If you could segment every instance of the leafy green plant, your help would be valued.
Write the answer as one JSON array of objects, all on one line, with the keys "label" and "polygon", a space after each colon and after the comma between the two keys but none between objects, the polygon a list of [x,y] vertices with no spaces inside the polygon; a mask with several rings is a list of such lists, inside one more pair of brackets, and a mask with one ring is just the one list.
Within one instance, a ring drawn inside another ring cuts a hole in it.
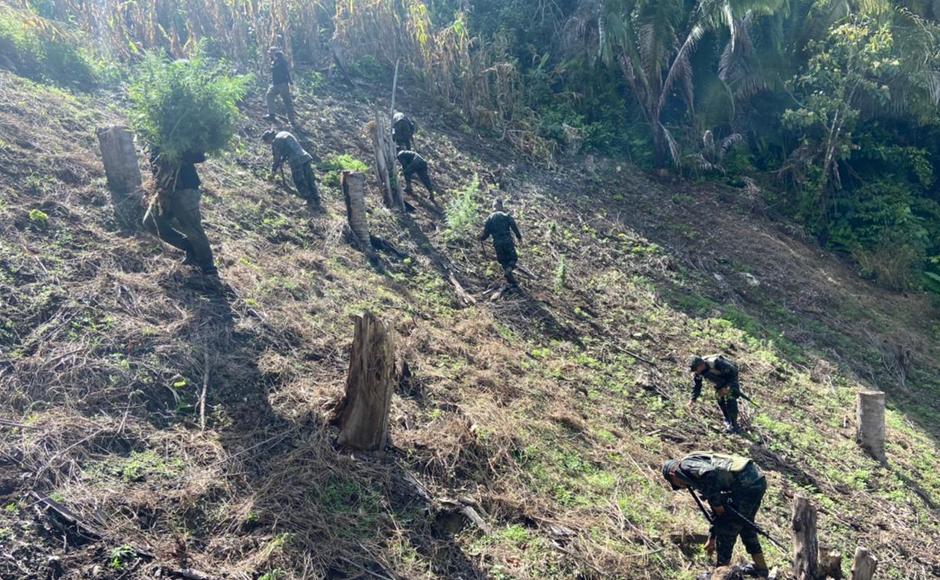
[{"label": "leafy green plant", "polygon": [[561,256],[556,269],[554,277],[554,286],[557,293],[561,291],[566,287],[568,269],[567,264],[567,260],[565,256]]},{"label": "leafy green plant", "polygon": [[444,233],[448,240],[466,240],[472,237],[475,229],[479,224],[481,213],[481,207],[479,199],[479,193],[480,185],[478,176],[474,175],[473,181],[465,187],[457,192],[449,203],[446,209],[446,218],[447,228]]},{"label": "leafy green plant", "polygon": [[31,223],[37,226],[42,227],[48,225],[49,217],[46,213],[41,210],[37,209],[31,209],[28,214],[28,218]]},{"label": "leafy green plant", "polygon": [[133,547],[126,545],[122,545],[113,549],[109,556],[109,568],[116,571],[121,571],[125,570],[127,566],[133,559],[137,558],[137,554]]},{"label": "leafy green plant", "polygon": [[360,160],[349,154],[342,154],[329,156],[326,161],[320,168],[324,171],[324,183],[333,186],[338,186],[340,183],[340,174],[344,171],[351,171],[367,173],[370,169],[367,163]]},{"label": "leafy green plant", "polygon": [[171,61],[163,52],[148,52],[138,67],[128,93],[133,104],[131,119],[137,131],[152,148],[159,150],[164,159],[170,162],[177,162],[188,152],[218,153],[225,148],[234,134],[235,126],[240,114],[236,105],[244,98],[250,78],[245,75],[231,76],[225,62],[210,60],[202,55],[201,47],[197,49],[191,58]]}]

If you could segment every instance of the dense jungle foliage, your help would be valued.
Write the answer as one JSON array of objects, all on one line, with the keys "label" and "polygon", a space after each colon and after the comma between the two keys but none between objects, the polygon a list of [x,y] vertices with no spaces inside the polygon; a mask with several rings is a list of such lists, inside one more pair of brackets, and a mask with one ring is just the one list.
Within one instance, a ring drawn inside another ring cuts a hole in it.
[{"label": "dense jungle foliage", "polygon": [[[90,84],[98,77],[85,49],[62,56],[63,21],[78,27],[107,62],[135,62],[149,49],[160,48],[175,56],[188,55],[200,40],[208,39],[209,52],[261,73],[267,45],[284,42],[295,63],[333,69],[336,78],[389,77],[397,62],[429,92],[460,107],[471,125],[492,131],[534,159],[549,163],[560,156],[593,154],[626,159],[646,168],[672,169],[695,179],[720,179],[752,189],[759,184],[771,212],[797,220],[822,242],[855,260],[863,274],[897,289],[940,288],[940,195],[935,174],[940,162],[938,107],[940,100],[940,18],[936,2],[863,0],[337,0],[141,1],[25,0],[18,6],[37,16],[23,21],[0,12],[0,65],[15,69],[32,68],[26,61],[46,62],[39,77],[54,77],[54,70],[69,69],[65,84]],[[82,66],[62,66],[63,58]]]}]

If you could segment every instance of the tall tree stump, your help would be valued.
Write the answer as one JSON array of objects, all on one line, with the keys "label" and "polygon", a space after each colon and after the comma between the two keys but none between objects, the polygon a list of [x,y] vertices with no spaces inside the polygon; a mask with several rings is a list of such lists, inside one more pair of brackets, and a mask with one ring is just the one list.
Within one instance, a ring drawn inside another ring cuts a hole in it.
[{"label": "tall tree stump", "polygon": [[372,125],[372,132],[374,149],[376,160],[375,169],[377,178],[383,189],[383,196],[384,202],[387,207],[404,211],[405,207],[403,190],[398,178],[396,163],[397,159],[396,148],[391,136],[391,122],[387,117],[377,110]]},{"label": "tall tree stump", "polygon": [[388,327],[371,312],[365,312],[362,316],[355,318],[355,334],[350,359],[345,396],[337,408],[334,421],[340,426],[339,444],[355,449],[372,451],[382,449],[387,445],[391,398],[394,386],[395,364],[394,341]]},{"label": "tall tree stump", "polygon": [[133,134],[124,126],[113,125],[97,129],[96,133],[98,138],[109,189],[111,193],[117,221],[124,230],[137,231],[143,218],[143,201],[142,178],[138,163]]},{"label": "tall tree stump", "polygon": [[871,580],[876,573],[878,561],[866,548],[859,547],[856,551],[853,563],[851,580]]},{"label": "tall tree stump", "polygon": [[794,500],[791,524],[791,531],[793,543],[793,572],[796,580],[817,580],[818,572],[817,509],[806,497],[798,496]]},{"label": "tall tree stump", "polygon": [[360,245],[368,253],[372,251],[371,241],[365,204],[365,177],[360,173],[349,171],[343,171],[341,175],[341,187],[344,195],[349,226]]},{"label": "tall tree stump", "polygon": [[858,444],[876,459],[882,462],[886,462],[885,447],[885,392],[870,390],[864,390],[857,393],[857,426],[856,437]]}]

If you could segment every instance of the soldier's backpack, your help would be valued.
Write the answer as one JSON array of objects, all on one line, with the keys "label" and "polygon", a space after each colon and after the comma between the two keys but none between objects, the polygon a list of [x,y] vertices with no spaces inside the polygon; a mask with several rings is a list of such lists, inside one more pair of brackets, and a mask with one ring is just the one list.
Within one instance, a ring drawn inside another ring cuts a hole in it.
[{"label": "soldier's backpack", "polygon": [[716,363],[719,360],[724,362],[732,367],[735,371],[739,372],[740,368],[736,362],[732,359],[727,357],[722,354],[717,354],[706,357],[706,360],[715,359]]}]

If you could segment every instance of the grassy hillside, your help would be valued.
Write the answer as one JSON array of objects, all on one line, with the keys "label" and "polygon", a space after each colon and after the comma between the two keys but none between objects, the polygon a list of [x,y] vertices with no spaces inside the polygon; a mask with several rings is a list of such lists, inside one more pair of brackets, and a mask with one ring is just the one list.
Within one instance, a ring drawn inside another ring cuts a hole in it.
[{"label": "grassy hillside", "polygon": [[[258,138],[264,125],[246,120],[233,152],[203,167],[205,217],[225,288],[217,295],[168,248],[149,238],[123,236],[114,223],[92,128],[121,120],[122,102],[104,96],[76,97],[0,72],[0,391],[4,399],[0,436],[0,578],[44,578],[60,569],[65,578],[155,578],[186,567],[225,578],[692,578],[708,561],[685,536],[706,531],[689,498],[668,492],[658,472],[662,459],[701,447],[749,455],[768,473],[770,487],[760,521],[785,540],[793,495],[809,495],[820,506],[821,539],[848,554],[864,544],[879,557],[885,578],[927,578],[940,574],[938,309],[924,296],[891,294],[871,286],[774,217],[749,192],[649,179],[624,164],[598,159],[569,160],[550,171],[530,166],[487,136],[473,135],[454,112],[430,107],[421,94],[405,91],[403,108],[414,111],[422,130],[417,139],[449,201],[461,195],[485,207],[500,185],[526,236],[521,262],[536,275],[518,292],[490,300],[500,276],[495,265],[483,260],[471,232],[448,226],[444,212],[419,199],[407,218],[382,209],[375,189],[369,195],[371,227],[402,254],[371,263],[345,241],[342,199],[330,174],[320,172],[326,213],[313,213],[281,184],[264,180],[270,155]],[[371,308],[394,326],[407,369],[392,404],[392,447],[384,454],[356,454],[336,448],[328,412],[342,393],[353,327],[349,316]],[[309,144],[324,169],[370,157],[365,131],[375,96],[366,88],[340,92],[323,85],[299,98]],[[744,366],[743,386],[760,405],[747,407],[748,435],[725,438],[710,392],[694,412],[687,411],[689,353],[727,351]],[[883,467],[859,452],[854,443],[854,390],[873,385],[889,391],[889,464]],[[449,280],[452,273],[478,302],[462,305]],[[484,529],[453,513],[471,505],[484,519]],[[201,430],[198,399],[206,388],[206,429]],[[786,556],[768,547],[770,563],[785,567]],[[257,96],[245,110],[253,120],[262,115]],[[77,529],[48,505],[85,523]]]}]

